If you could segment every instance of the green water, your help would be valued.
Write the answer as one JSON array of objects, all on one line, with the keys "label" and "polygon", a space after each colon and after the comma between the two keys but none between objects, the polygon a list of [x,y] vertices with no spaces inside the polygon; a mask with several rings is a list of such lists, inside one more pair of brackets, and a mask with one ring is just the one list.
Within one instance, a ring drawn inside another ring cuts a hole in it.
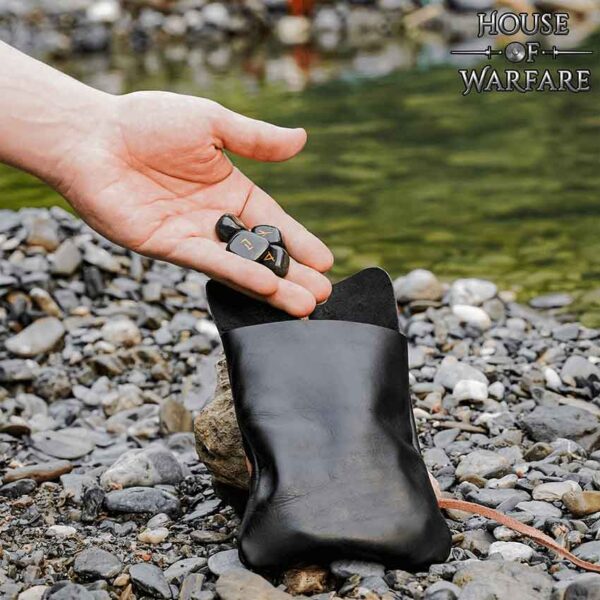
[{"label": "green water", "polygon": [[[593,92],[579,95],[559,93],[462,95],[456,67],[417,68],[376,79],[349,76],[297,92],[286,91],[282,85],[265,83],[248,86],[239,70],[233,69],[213,80],[209,89],[196,82],[189,67],[179,66],[149,74],[137,64],[118,65],[126,71],[125,90],[158,88],[209,96],[240,112],[286,125],[302,125],[309,131],[309,142],[304,152],[290,163],[277,165],[238,161],[245,171],[331,246],[336,256],[335,278],[371,264],[382,265],[395,277],[415,267],[428,267],[446,280],[459,276],[478,276],[493,279],[504,287],[516,290],[523,301],[541,292],[570,291],[578,299],[572,308],[586,325],[600,325],[600,86],[594,79],[600,77],[599,36],[586,43],[586,48],[597,48],[594,57],[561,60],[560,66],[591,67]],[[0,168],[0,205],[12,207],[49,205],[62,202],[53,192],[30,177],[7,168]]]}]

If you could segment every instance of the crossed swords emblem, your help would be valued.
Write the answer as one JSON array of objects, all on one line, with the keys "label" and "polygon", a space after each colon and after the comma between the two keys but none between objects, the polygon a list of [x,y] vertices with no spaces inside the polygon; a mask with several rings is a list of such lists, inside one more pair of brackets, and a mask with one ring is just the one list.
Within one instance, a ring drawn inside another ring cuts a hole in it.
[{"label": "crossed swords emblem", "polygon": [[[504,54],[509,61],[516,63],[523,61],[526,55],[526,49],[524,45],[518,42],[513,42],[508,44],[505,50],[494,50],[488,45],[487,49],[479,50],[452,50],[450,54],[457,55],[485,56],[489,59],[495,56]],[[564,55],[591,55],[594,51],[574,50],[561,50],[554,46],[549,50],[542,50],[541,55],[550,55],[554,59]]]}]

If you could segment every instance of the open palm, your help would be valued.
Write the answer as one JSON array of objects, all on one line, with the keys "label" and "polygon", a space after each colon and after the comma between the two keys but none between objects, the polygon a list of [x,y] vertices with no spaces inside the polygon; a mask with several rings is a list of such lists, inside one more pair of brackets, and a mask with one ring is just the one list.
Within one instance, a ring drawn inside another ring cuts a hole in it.
[{"label": "open palm", "polygon": [[[232,165],[224,150],[259,160],[279,161],[291,158],[301,150],[306,140],[305,130],[282,128],[241,116],[209,100],[162,92],[139,92],[112,99],[91,137],[74,149],[70,176],[63,179],[59,189],[91,226],[114,242],[146,255],[198,270],[298,316],[304,316],[313,311],[316,302],[325,301],[332,289],[323,273],[331,267],[333,259],[327,247],[291,217],[268,195]],[[286,279],[278,278],[267,268],[227,252],[215,233],[215,224],[223,213],[234,213],[249,227],[261,224],[273,224],[281,229],[292,259]]]}]

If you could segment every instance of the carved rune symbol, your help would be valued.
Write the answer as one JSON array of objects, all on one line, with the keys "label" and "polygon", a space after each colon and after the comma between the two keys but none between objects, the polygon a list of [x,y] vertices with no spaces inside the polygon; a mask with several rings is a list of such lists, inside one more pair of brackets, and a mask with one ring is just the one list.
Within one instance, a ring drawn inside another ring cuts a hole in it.
[{"label": "carved rune symbol", "polygon": [[244,238],[241,242],[248,250],[252,250],[253,249],[253,245],[251,241],[246,238]]}]

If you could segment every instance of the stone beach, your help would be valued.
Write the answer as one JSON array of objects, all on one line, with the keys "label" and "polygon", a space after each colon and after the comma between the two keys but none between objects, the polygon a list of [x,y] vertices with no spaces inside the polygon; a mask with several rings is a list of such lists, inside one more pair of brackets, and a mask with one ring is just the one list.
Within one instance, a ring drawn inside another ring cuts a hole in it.
[{"label": "stone beach", "polygon": [[[600,575],[587,574],[511,530],[483,518],[451,510],[446,514],[455,541],[448,561],[419,574],[386,569],[381,565],[345,560],[322,566],[302,566],[266,578],[244,569],[235,551],[235,533],[239,520],[226,495],[217,495],[224,483],[243,491],[248,482],[217,333],[207,310],[203,275],[151,260],[114,246],[60,208],[0,212],[0,598],[27,600],[169,598],[185,600],[284,600],[288,598],[469,600],[491,598],[567,600],[600,597]],[[600,333],[564,319],[569,296],[561,294],[536,298],[526,307],[488,280],[466,279],[445,283],[427,270],[417,270],[395,281],[401,327],[409,339],[412,397],[425,462],[446,494],[497,509],[543,531],[582,558],[600,563]]]}]

